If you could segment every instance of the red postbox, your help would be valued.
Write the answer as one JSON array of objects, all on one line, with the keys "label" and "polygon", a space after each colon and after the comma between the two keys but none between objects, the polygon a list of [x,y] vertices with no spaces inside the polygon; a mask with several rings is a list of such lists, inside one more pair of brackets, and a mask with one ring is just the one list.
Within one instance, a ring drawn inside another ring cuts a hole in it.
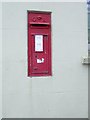
[{"label": "red postbox", "polygon": [[28,76],[50,76],[52,75],[51,70],[51,12],[35,11],[28,11]]}]

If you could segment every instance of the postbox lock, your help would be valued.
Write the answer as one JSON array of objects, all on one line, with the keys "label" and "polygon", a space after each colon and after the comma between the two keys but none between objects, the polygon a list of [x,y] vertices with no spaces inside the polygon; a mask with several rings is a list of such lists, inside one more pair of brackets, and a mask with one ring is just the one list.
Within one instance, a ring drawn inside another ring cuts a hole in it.
[{"label": "postbox lock", "polygon": [[35,58],[37,58],[37,55],[35,55]]}]

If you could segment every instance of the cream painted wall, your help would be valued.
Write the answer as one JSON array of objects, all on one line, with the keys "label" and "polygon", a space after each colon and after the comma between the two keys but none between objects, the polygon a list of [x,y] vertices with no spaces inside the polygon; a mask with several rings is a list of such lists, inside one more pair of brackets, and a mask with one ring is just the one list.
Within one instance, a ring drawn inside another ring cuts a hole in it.
[{"label": "cream painted wall", "polygon": [[[87,26],[87,7],[85,3],[47,3],[30,3],[3,3],[3,9],[2,13],[3,21],[3,117],[8,118],[14,117],[17,118],[45,117],[68,118],[88,118],[88,67],[81,64],[81,60],[82,56],[86,55],[88,50],[87,45],[88,47]],[[27,10],[48,10],[52,12],[52,65],[53,77],[35,77],[31,78],[27,77]]]}]

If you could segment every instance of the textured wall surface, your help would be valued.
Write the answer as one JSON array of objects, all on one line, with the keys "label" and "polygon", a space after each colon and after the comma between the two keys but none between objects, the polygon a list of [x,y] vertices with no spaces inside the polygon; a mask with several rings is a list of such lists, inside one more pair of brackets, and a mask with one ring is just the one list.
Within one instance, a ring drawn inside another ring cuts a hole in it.
[{"label": "textured wall surface", "polygon": [[[86,55],[88,50],[87,45],[88,47],[87,26],[87,14],[86,3],[77,3],[3,3],[3,9],[2,13],[3,21],[3,118],[12,117],[20,118],[41,117],[59,117],[63,118],[69,117],[73,118],[73,117],[77,118],[81,117],[82,118],[88,118],[88,67],[81,64],[82,56]],[[27,10],[50,10],[52,13],[52,69],[53,73],[52,77],[33,77],[31,78],[27,77]]]},{"label": "textured wall surface", "polygon": [[2,117],[2,5],[0,1],[0,120]]},{"label": "textured wall surface", "polygon": [[90,65],[88,68],[88,116],[89,120],[90,120]]}]

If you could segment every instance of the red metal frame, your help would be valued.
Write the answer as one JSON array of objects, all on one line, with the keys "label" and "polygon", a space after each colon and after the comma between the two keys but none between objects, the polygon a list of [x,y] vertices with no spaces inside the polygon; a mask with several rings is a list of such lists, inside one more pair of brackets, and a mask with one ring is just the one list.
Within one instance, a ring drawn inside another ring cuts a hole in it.
[{"label": "red metal frame", "polygon": [[[28,11],[28,76],[51,76],[52,74],[52,68],[51,53],[51,12],[34,11]],[[40,53],[41,52],[35,52],[34,49],[35,44],[34,41],[35,43],[34,39],[35,35],[43,35],[44,46],[42,47],[44,47],[44,51]],[[45,61],[43,64],[37,64],[36,61],[37,58],[34,57],[37,56],[35,57],[39,56],[39,58],[40,58],[44,57]],[[39,70],[34,70],[35,68],[35,67]]]}]

